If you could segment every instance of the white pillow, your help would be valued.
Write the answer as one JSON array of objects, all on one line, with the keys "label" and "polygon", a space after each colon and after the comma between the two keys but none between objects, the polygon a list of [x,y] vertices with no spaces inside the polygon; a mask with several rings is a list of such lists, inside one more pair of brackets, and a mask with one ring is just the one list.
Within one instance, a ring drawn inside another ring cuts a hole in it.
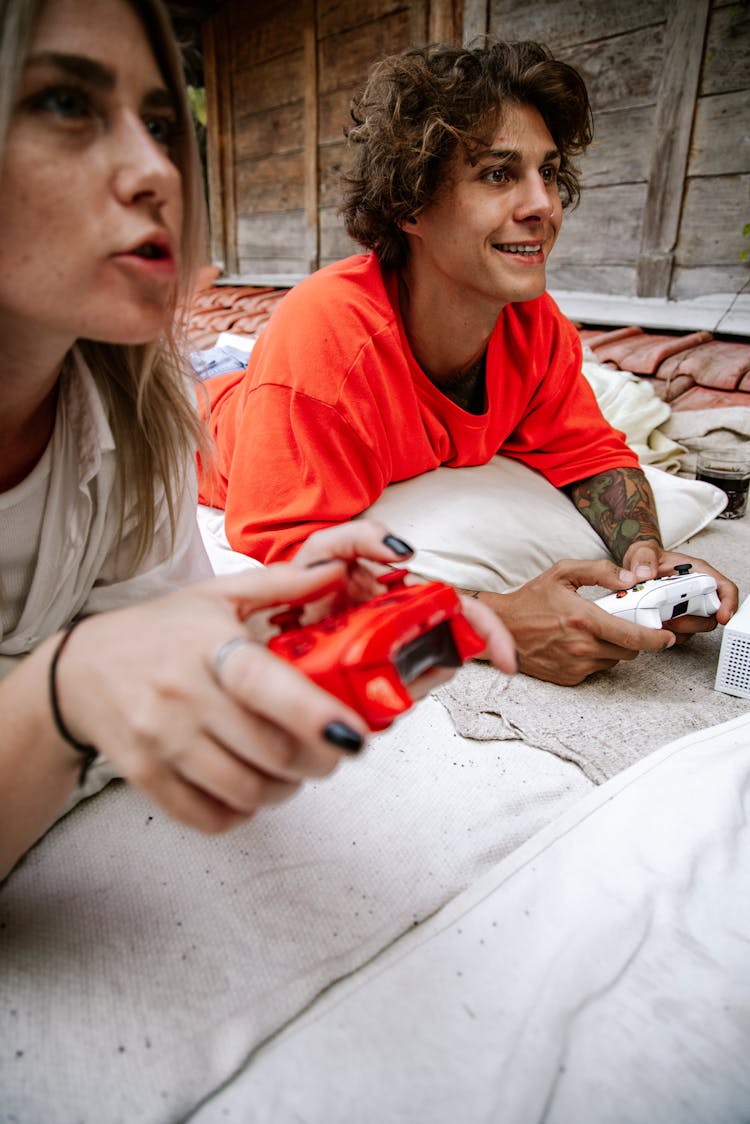
[{"label": "white pillow", "polygon": [[229,544],[225,531],[225,514],[223,510],[199,504],[197,508],[197,522],[204,546],[215,574],[220,576],[239,573],[263,566],[258,560],[234,551]]},{"label": "white pillow", "polygon": [[[408,568],[425,578],[445,581],[463,588],[501,592],[517,588],[562,558],[597,559],[610,557],[601,539],[574,507],[568,498],[533,470],[511,459],[496,455],[487,465],[461,468],[439,468],[421,476],[389,486],[382,495],[363,515],[377,518],[418,550]],[[726,495],[710,484],[678,477],[646,465],[643,469],[654,492],[665,547],[670,550],[699,532],[725,507]]]}]

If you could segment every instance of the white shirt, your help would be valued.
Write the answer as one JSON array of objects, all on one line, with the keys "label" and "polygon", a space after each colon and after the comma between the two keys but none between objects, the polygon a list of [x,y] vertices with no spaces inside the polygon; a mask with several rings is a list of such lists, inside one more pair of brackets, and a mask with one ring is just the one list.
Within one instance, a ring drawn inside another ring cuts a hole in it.
[{"label": "white shirt", "polygon": [[161,494],[153,544],[134,572],[131,562],[138,516],[134,497],[126,506],[125,530],[118,548],[119,497],[113,436],[93,376],[77,353],[73,367],[62,379],[54,431],[47,452],[30,476],[0,498],[0,555],[2,562],[0,586],[3,608],[0,618],[0,677],[10,671],[20,657],[78,616],[119,608],[211,576],[211,570],[196,523],[197,488],[194,473],[188,472],[188,486],[179,498],[174,544],[171,539],[167,507]]}]

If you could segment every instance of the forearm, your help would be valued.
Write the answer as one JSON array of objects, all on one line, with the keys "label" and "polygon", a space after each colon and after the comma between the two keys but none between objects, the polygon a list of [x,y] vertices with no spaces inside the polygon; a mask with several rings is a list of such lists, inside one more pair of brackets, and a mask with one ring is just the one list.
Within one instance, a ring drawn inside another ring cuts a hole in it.
[{"label": "forearm", "polygon": [[2,732],[0,749],[0,879],[6,876],[18,859],[49,827],[75,786],[80,768],[80,755],[59,737],[54,727],[47,699],[47,678],[50,659],[59,638],[55,637],[41,645],[0,683],[0,728]]},{"label": "forearm", "polygon": [[621,563],[630,547],[637,542],[656,542],[661,549],[662,544],[654,497],[647,479],[639,468],[615,468],[573,484],[569,490],[570,498],[579,512],[590,524],[606,545],[616,562]]}]

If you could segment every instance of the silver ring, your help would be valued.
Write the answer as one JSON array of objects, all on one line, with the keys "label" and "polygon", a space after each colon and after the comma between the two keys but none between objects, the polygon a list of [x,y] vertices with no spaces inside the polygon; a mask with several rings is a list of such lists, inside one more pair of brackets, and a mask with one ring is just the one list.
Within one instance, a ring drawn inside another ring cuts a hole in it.
[{"label": "silver ring", "polygon": [[222,684],[221,677],[222,668],[226,661],[235,651],[244,646],[252,647],[252,642],[246,637],[239,636],[232,639],[221,645],[214,656],[211,664],[214,677],[221,687]]}]

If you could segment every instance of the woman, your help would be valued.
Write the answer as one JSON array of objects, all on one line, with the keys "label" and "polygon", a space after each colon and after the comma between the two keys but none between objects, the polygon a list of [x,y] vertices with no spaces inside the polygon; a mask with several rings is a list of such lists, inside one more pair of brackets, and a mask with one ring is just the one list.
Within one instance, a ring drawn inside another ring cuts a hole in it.
[{"label": "woman", "polygon": [[[249,639],[245,621],[267,606],[313,600],[363,577],[357,554],[390,564],[410,550],[376,525],[360,524],[309,540],[297,563],[212,581],[196,534],[193,453],[200,436],[171,335],[175,306],[185,295],[203,239],[201,188],[177,50],[160,0],[2,0],[0,141],[0,382],[2,389],[0,496],[1,589],[0,776],[0,878],[53,821],[99,748],[118,772],[179,820],[206,831],[221,831],[294,792],[304,778],[330,773],[344,751],[359,749],[367,733],[360,717]],[[487,637],[489,654],[508,671],[514,666],[511,642],[493,617],[472,604],[472,621]]]}]

